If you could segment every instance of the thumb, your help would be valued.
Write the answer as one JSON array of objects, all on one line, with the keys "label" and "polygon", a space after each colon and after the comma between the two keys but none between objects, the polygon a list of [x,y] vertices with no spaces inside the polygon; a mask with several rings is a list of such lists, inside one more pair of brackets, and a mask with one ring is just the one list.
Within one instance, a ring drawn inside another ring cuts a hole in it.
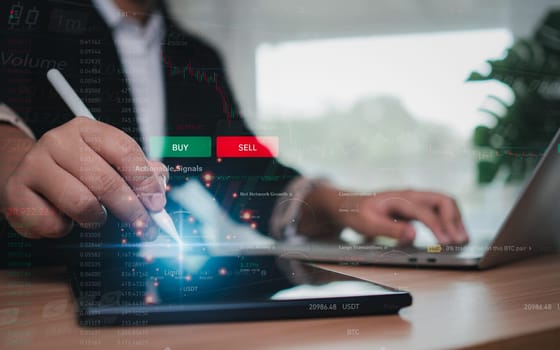
[{"label": "thumb", "polygon": [[166,199],[165,195],[166,191],[166,184],[169,177],[169,173],[166,165],[160,162],[148,160],[149,166],[158,180],[157,191],[150,194],[152,196],[163,197],[161,202],[161,207],[158,206],[157,208],[153,207],[149,208],[153,211],[159,211],[165,207]]},{"label": "thumb", "polygon": [[169,173],[168,169],[166,165],[160,162],[156,161],[148,160],[149,165],[152,170],[153,170],[155,175],[159,178],[163,176],[166,184],[169,179]]}]

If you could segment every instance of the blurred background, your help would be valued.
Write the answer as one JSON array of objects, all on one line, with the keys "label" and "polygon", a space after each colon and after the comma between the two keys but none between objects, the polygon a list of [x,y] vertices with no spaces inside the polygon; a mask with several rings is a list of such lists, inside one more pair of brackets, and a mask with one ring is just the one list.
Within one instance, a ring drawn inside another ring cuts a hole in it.
[{"label": "blurred background", "polygon": [[[186,0],[168,0],[174,16],[184,27],[209,41],[222,52],[234,91],[246,119],[257,134],[279,136],[281,160],[310,176],[326,178],[344,188],[363,191],[412,188],[442,191],[455,196],[464,212],[471,231],[494,231],[513,203],[523,183],[558,126],[558,109],[551,115],[552,124],[531,115],[516,112],[521,102],[524,110],[531,109],[524,101],[541,92],[542,81],[552,77],[545,98],[556,103],[560,100],[560,82],[555,74],[560,68],[554,52],[535,39],[544,21],[560,4],[552,0],[381,0],[283,0],[198,1]],[[544,123],[546,128],[536,141],[531,138]],[[536,73],[523,76],[524,65],[529,65]],[[558,18],[552,16],[552,30]]]}]

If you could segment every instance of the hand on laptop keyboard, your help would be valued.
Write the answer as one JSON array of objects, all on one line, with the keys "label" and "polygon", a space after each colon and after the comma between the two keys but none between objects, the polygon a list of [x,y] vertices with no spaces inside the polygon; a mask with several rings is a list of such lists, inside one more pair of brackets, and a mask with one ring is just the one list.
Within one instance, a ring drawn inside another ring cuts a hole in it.
[{"label": "hand on laptop keyboard", "polygon": [[376,193],[362,193],[344,192],[326,185],[322,185],[306,197],[306,206],[302,206],[302,214],[298,231],[305,235],[316,236],[323,234],[316,231],[325,226],[325,222],[335,227],[348,227],[368,237],[385,236],[395,238],[401,243],[408,243],[413,241],[416,235],[416,231],[411,222],[416,220],[421,222],[431,230],[438,241],[441,245],[460,244],[468,243],[468,237],[456,202],[450,197],[439,193],[431,192],[407,190]]}]

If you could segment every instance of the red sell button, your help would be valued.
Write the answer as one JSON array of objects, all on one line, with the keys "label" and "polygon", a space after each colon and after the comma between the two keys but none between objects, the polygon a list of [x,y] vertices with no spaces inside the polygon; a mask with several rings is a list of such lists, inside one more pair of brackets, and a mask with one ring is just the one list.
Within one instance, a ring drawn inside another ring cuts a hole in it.
[{"label": "red sell button", "polygon": [[258,137],[246,136],[219,136],[216,140],[216,154],[218,158],[269,158],[278,156],[279,142],[278,137],[274,136],[262,136]]}]

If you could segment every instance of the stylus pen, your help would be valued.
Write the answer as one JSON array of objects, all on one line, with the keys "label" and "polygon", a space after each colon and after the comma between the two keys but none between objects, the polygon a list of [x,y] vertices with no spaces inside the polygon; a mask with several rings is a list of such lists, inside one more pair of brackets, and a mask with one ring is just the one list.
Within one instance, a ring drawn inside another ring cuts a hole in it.
[{"label": "stylus pen", "polygon": [[[50,69],[47,73],[47,78],[57,92],[73,113],[76,116],[83,116],[95,120],[95,118],[58,69]],[[175,240],[179,245],[181,247],[183,243],[171,218],[164,208],[160,211],[155,213],[150,211],[150,215],[159,228],[161,229]]]}]

